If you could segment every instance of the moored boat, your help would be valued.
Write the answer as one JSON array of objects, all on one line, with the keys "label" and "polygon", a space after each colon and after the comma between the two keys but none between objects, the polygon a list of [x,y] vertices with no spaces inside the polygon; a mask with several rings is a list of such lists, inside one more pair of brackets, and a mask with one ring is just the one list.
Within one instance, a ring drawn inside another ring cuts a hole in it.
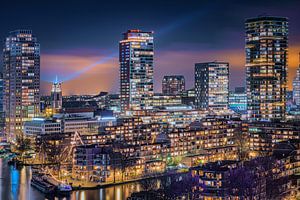
[{"label": "moored boat", "polygon": [[32,176],[31,183],[31,185],[40,191],[46,194],[49,194],[54,193],[55,189],[55,185],[54,187],[53,185],[46,182],[41,178],[43,177],[37,176]]},{"label": "moored boat", "polygon": [[68,184],[63,183],[50,176],[46,175],[44,175],[43,178],[44,181],[50,184],[55,186],[55,190],[58,195],[70,195],[72,190],[72,186]]}]

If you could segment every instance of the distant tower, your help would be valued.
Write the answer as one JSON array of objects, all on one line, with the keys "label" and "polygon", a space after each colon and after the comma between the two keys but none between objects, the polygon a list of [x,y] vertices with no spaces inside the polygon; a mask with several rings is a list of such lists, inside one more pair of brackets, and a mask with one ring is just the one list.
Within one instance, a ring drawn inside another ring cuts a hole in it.
[{"label": "distant tower", "polygon": [[54,83],[53,81],[51,92],[51,106],[53,110],[60,110],[62,107],[62,93],[61,84],[62,83],[58,82],[57,77]]},{"label": "distant tower", "polygon": [[294,103],[298,106],[300,106],[300,52],[299,54],[299,66],[297,70],[296,75],[293,81],[293,99]]}]

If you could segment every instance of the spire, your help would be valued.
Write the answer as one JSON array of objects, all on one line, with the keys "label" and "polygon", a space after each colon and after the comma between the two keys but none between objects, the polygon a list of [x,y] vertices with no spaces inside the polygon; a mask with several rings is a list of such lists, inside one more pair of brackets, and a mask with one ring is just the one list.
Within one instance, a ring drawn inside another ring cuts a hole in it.
[{"label": "spire", "polygon": [[55,79],[52,84],[52,87],[51,92],[60,92],[61,90],[61,82],[59,82],[57,74],[55,78]]}]

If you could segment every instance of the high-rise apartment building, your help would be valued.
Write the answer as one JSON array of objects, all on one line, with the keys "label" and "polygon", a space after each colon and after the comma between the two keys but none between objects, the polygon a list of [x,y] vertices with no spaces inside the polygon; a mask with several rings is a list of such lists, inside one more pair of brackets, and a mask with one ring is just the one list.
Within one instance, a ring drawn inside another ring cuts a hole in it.
[{"label": "high-rise apartment building", "polygon": [[229,83],[229,63],[223,62],[210,62],[206,63],[195,63],[195,103],[196,107],[201,109],[218,110],[223,110],[228,108]]},{"label": "high-rise apartment building", "polygon": [[246,44],[245,48],[246,52],[246,61],[247,75],[246,79],[247,83],[247,97],[248,119],[252,121],[267,121],[280,120],[285,118],[286,100],[287,78],[288,36],[288,19],[283,17],[263,16],[255,18],[247,19],[245,23],[246,39]]},{"label": "high-rise apartment building", "polygon": [[37,38],[33,35],[31,30],[17,30],[9,33],[9,35],[6,39],[3,51],[3,69],[4,91],[4,108],[6,119],[5,118],[6,128],[6,135],[9,141],[15,139],[16,135],[22,133],[22,126],[24,122],[31,119],[39,114],[40,94],[40,45],[37,41]]},{"label": "high-rise apartment building", "polygon": [[184,90],[185,92],[185,81],[184,76],[180,75],[174,75],[170,76],[164,76],[162,82],[162,93],[166,95],[174,95],[181,94]]},{"label": "high-rise apartment building", "polygon": [[135,110],[147,109],[151,107],[151,101],[153,94],[153,57],[154,55],[153,32],[147,32],[139,30],[129,30],[123,34],[123,38],[119,44],[120,77],[120,91],[121,109],[122,111]]}]

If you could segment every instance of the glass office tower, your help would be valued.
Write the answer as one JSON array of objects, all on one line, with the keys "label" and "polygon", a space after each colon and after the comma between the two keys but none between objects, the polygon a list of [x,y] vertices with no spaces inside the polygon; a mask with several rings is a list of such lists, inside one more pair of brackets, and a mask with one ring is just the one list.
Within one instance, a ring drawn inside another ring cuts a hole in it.
[{"label": "glass office tower", "polygon": [[288,19],[283,17],[262,16],[255,18],[247,19],[245,23],[246,39],[246,44],[245,48],[246,52],[247,89],[248,119],[252,121],[266,121],[281,120],[285,118],[286,102],[287,76],[288,39]]},{"label": "glass office tower", "polygon": [[147,109],[151,108],[151,102],[153,95],[153,57],[154,55],[153,32],[146,32],[139,30],[129,30],[123,34],[123,40],[120,41],[119,46],[120,77],[120,91],[121,109],[122,111]]},{"label": "glass office tower", "polygon": [[21,134],[23,122],[30,120],[34,117],[38,116],[39,112],[40,96],[40,45],[37,41],[37,38],[33,35],[31,30],[17,30],[9,33],[9,35],[6,39],[3,51],[3,63],[4,97],[4,109],[6,118],[5,121],[5,130],[8,141],[14,140],[17,134]]}]

